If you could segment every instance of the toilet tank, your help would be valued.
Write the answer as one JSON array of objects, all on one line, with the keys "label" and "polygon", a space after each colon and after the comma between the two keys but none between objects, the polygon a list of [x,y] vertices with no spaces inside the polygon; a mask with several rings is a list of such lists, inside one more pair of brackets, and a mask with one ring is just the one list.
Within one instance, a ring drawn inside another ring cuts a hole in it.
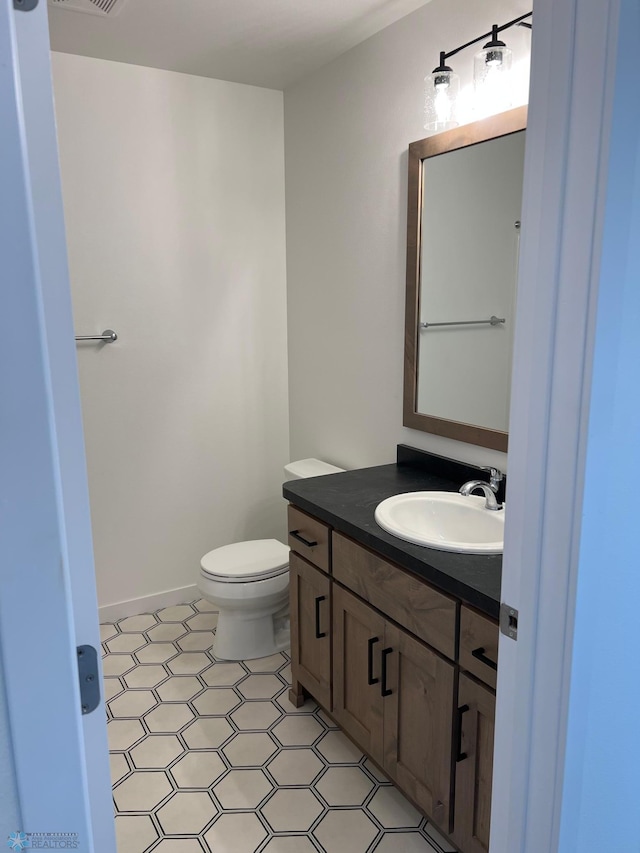
[{"label": "toilet tank", "polygon": [[344,472],[342,471],[346,470],[315,458],[308,458],[287,464],[284,469],[285,473],[285,481]]}]

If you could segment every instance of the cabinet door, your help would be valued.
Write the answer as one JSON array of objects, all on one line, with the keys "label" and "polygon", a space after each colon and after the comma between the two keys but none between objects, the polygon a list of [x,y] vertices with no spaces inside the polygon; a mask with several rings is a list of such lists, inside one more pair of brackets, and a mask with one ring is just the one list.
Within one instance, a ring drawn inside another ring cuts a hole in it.
[{"label": "cabinet door", "polygon": [[495,694],[461,673],[459,682],[458,711],[460,715],[460,747],[456,768],[454,828],[453,837],[456,844],[467,853],[488,853],[489,841],[495,717]]},{"label": "cabinet door", "polygon": [[333,625],[334,635],[333,658],[333,714],[336,720],[360,747],[379,763],[382,763],[382,744],[383,724],[381,686],[381,653],[384,647],[385,620],[371,608],[334,583],[333,592]]},{"label": "cabinet door", "polygon": [[384,754],[383,767],[408,796],[432,818],[445,832],[449,832],[450,812],[452,730],[454,702],[454,667],[416,639],[397,627],[387,624],[385,642],[387,654],[384,708]]},{"label": "cabinet door", "polygon": [[331,627],[330,582],[328,577],[292,552],[290,556],[290,613],[291,621],[292,701],[296,704],[301,704],[300,684],[324,707],[331,711]]}]

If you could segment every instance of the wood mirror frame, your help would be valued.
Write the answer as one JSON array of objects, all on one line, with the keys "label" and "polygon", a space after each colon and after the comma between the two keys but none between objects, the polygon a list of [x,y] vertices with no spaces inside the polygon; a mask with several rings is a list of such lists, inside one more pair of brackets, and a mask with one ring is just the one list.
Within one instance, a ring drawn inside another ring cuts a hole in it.
[{"label": "wood mirror frame", "polygon": [[421,233],[423,201],[423,164],[427,158],[521,131],[526,129],[527,107],[520,107],[497,115],[414,142],[409,145],[408,164],[407,270],[406,275],[405,342],[403,410],[403,422],[404,426],[505,452],[508,445],[508,433],[468,423],[464,423],[417,412],[418,376],[421,263]]}]

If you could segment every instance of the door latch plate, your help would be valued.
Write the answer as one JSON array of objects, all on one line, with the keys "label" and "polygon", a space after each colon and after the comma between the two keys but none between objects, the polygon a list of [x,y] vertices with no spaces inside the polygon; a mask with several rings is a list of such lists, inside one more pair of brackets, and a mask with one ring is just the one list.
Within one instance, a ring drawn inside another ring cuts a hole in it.
[{"label": "door latch plate", "polygon": [[77,646],[77,654],[81,704],[82,714],[88,714],[97,708],[100,703],[100,682],[98,670],[98,659],[96,649],[89,645]]},{"label": "door latch plate", "polygon": [[501,633],[512,639],[517,641],[518,629],[518,619],[519,615],[518,610],[503,602],[500,606],[500,617],[499,621]]},{"label": "door latch plate", "polygon": [[37,7],[39,0],[13,0],[13,4],[14,10],[24,11],[26,12],[31,11]]}]

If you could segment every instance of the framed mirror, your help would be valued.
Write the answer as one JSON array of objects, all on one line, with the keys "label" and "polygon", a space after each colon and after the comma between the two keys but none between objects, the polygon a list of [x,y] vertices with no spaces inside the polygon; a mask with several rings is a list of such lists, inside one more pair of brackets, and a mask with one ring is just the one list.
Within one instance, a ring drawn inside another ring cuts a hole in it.
[{"label": "framed mirror", "polygon": [[408,216],[403,425],[501,451],[507,451],[509,401],[522,193],[526,106],[412,143],[409,147]]}]

